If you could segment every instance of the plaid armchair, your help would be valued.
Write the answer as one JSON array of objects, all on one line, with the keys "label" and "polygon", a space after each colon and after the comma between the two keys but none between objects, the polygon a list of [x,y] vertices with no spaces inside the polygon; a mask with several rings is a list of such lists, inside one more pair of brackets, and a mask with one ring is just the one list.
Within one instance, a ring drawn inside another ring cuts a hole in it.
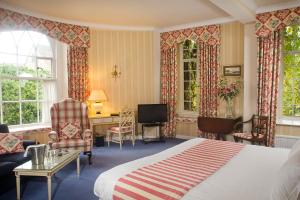
[{"label": "plaid armchair", "polygon": [[53,105],[50,110],[51,114],[52,130],[49,134],[50,139],[49,144],[52,149],[77,149],[82,151],[86,155],[88,155],[90,165],[91,163],[92,149],[93,141],[92,132],[89,128],[88,110],[86,104],[80,102],[69,98],[54,104]]}]

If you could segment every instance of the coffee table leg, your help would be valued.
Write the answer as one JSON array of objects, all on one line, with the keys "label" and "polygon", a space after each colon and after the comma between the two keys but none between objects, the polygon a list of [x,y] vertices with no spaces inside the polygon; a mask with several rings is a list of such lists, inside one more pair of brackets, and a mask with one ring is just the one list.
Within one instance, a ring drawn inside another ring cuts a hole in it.
[{"label": "coffee table leg", "polygon": [[17,196],[17,200],[20,200],[20,175],[16,174],[16,188]]},{"label": "coffee table leg", "polygon": [[51,176],[47,176],[48,191],[48,200],[51,200],[52,190],[52,186],[51,188],[52,184],[51,186],[52,183],[51,180]]},{"label": "coffee table leg", "polygon": [[80,157],[78,154],[77,161],[77,174],[79,178],[80,175]]}]

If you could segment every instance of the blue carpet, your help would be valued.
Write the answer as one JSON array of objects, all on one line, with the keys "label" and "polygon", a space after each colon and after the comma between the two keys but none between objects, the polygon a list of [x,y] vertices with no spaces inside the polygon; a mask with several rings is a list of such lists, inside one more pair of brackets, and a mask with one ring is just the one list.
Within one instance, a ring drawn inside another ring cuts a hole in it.
[{"label": "blue carpet", "polygon": [[[152,143],[144,144],[138,140],[134,149],[129,141],[124,144],[122,152],[119,148],[119,144],[112,144],[111,147],[95,147],[93,151],[93,164],[89,165],[87,161],[87,156],[81,156],[81,173],[79,178],[77,177],[76,170],[76,162],[74,161],[58,172],[52,179],[52,199],[55,200],[92,200],[97,199],[93,192],[94,183],[97,177],[103,172],[123,163],[154,154],[183,142],[186,140],[175,139],[167,140],[166,143]],[[34,177],[25,183],[21,183],[21,195],[22,200],[47,200],[47,182],[45,177]],[[14,188],[0,196],[0,200],[11,200],[16,199],[16,192]]]}]

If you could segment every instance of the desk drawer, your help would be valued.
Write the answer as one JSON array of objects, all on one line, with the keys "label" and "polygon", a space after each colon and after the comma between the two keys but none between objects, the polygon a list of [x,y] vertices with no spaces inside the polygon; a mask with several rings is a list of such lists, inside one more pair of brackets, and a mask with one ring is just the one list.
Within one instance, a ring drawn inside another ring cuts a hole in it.
[{"label": "desk drawer", "polygon": [[114,117],[112,118],[113,122],[114,122],[118,123],[119,121],[119,117]]},{"label": "desk drawer", "polygon": [[113,122],[113,119],[111,118],[100,118],[98,119],[93,119],[93,123],[109,123]]}]

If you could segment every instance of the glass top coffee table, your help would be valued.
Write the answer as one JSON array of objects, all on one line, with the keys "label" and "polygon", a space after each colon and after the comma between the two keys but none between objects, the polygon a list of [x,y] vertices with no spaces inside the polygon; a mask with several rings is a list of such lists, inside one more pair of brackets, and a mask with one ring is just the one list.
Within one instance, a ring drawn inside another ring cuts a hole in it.
[{"label": "glass top coffee table", "polygon": [[64,153],[60,156],[56,156],[52,159],[45,159],[43,165],[32,165],[31,161],[29,161],[15,168],[14,170],[16,178],[16,180],[17,200],[20,200],[20,176],[43,176],[47,177],[48,189],[48,200],[51,200],[52,191],[51,186],[51,181],[52,175],[53,175],[68,164],[74,160],[77,159],[77,174],[79,177],[80,173],[80,160],[79,156],[81,151],[77,150],[68,150],[70,151]]}]

